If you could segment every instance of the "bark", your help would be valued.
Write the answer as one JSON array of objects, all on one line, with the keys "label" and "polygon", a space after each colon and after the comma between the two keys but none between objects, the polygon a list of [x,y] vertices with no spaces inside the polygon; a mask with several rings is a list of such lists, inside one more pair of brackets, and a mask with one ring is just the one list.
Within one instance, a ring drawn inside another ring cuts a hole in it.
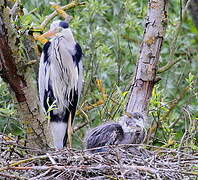
[{"label": "bark", "polygon": [[191,14],[193,20],[198,30],[198,0],[191,0],[189,7],[189,10]]},{"label": "bark", "polygon": [[[134,78],[131,85],[130,95],[128,103],[126,107],[126,112],[139,112],[144,115],[145,119],[147,118],[148,105],[156,79],[157,64],[159,60],[160,52],[164,37],[167,20],[167,11],[166,13],[167,1],[165,0],[149,0],[148,7],[149,7],[147,17],[143,39],[140,49],[140,55],[136,67]],[[146,126],[146,122],[144,122],[144,126]]]},{"label": "bark", "polygon": [[[17,31],[11,23],[9,9],[6,5],[6,0],[0,2],[0,75],[2,78],[8,85],[17,103],[18,109],[19,114],[23,124],[27,137],[27,146],[29,147],[45,149],[47,148],[51,141],[50,137],[51,137],[48,133],[47,123],[44,119],[39,107],[39,101],[37,96],[37,92],[36,83],[33,77],[34,72],[32,67],[28,65],[27,56],[25,59],[22,55],[20,47],[21,39],[19,39],[17,35]],[[29,57],[31,58],[32,51],[31,40],[27,38],[25,43],[29,42],[29,47],[25,49],[30,55]]]}]

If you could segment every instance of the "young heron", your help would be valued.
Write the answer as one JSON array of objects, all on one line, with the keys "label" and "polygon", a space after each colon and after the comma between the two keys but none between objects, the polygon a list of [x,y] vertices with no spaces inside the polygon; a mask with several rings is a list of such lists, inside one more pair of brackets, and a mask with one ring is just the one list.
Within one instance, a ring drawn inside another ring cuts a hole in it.
[{"label": "young heron", "polygon": [[124,144],[137,144],[141,143],[144,139],[145,135],[145,132],[143,128],[144,120],[143,116],[140,113],[136,112],[131,112],[133,113],[128,113],[120,118],[119,122],[113,122],[104,124],[97,127],[93,129],[88,133],[86,138],[85,139],[85,144],[87,149],[97,148],[89,151],[93,153],[98,152],[103,152],[107,150],[109,148],[104,148],[103,146],[113,145]]},{"label": "young heron", "polygon": [[40,61],[39,74],[39,93],[41,104],[45,112],[48,112],[50,106],[55,105],[49,112],[50,118],[50,127],[52,134],[55,147],[59,149],[67,144],[67,139],[69,140],[69,144],[71,145],[71,141],[72,125],[82,87],[82,81],[83,77],[82,72],[82,51],[80,45],[75,41],[72,33],[67,22],[63,21],[54,21],[51,25],[49,31],[42,36],[52,38],[44,45],[43,50]]}]

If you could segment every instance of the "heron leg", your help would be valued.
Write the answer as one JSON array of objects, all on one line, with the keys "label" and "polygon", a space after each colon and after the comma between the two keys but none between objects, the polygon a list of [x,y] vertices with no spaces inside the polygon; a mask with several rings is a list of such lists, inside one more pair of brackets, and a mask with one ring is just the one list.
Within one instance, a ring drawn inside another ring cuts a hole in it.
[{"label": "heron leg", "polygon": [[71,113],[69,113],[68,127],[67,129],[68,139],[68,148],[71,148],[72,146],[72,135],[73,131],[72,127],[72,123],[71,120],[72,122],[71,118],[72,120]]}]

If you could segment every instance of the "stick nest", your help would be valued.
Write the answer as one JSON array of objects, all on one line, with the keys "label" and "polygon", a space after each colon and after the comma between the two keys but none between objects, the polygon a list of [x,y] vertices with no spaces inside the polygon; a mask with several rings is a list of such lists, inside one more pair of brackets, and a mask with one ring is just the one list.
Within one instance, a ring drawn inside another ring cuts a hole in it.
[{"label": "stick nest", "polygon": [[109,146],[106,152],[92,154],[87,150],[82,151],[65,149],[60,151],[51,151],[45,152],[38,150],[30,149],[20,145],[14,140],[4,140],[0,137],[0,178],[11,179],[45,180],[53,179],[64,180],[93,180],[91,179],[103,180],[110,179],[114,180],[118,179],[122,180],[127,179],[172,179],[170,180],[179,179],[196,179],[198,176],[198,153],[190,151],[190,152],[179,151],[172,149],[162,148],[145,145],[129,145]]}]

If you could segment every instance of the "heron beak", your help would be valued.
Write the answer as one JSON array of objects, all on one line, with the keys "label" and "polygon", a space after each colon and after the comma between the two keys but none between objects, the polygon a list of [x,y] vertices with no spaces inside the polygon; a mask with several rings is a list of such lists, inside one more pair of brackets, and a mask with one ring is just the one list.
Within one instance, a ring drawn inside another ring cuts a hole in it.
[{"label": "heron beak", "polygon": [[124,112],[126,113],[124,114],[130,118],[134,117],[133,116],[131,113],[127,112]]},{"label": "heron beak", "polygon": [[52,37],[56,35],[56,32],[52,30],[49,30],[49,31],[43,34],[42,33],[42,37],[43,37],[47,38]]}]

